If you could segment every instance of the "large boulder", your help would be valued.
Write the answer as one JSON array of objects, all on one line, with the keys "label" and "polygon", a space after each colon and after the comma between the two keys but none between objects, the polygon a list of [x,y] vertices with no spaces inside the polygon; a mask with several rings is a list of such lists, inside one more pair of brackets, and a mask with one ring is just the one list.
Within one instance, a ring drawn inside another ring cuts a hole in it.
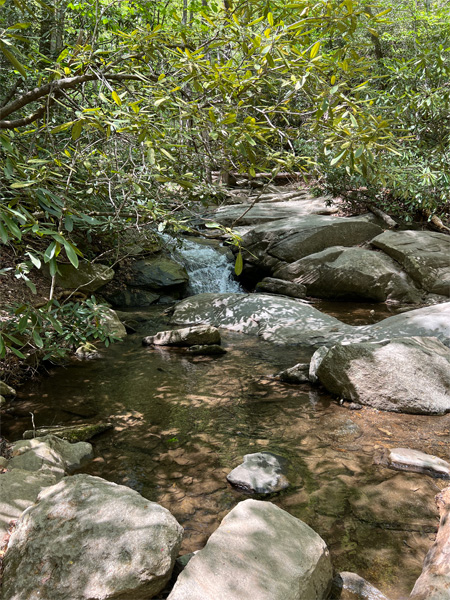
[{"label": "large boulder", "polygon": [[162,255],[152,257],[136,261],[132,266],[131,270],[127,277],[127,281],[128,285],[149,290],[156,290],[162,288],[170,288],[176,286],[184,286],[189,282],[189,277],[185,268],[174,260]]},{"label": "large boulder", "polygon": [[180,329],[163,331],[159,332],[155,335],[143,338],[142,343],[146,346],[150,345],[165,346],[185,346],[208,345],[215,345],[220,344],[221,339],[219,330],[215,327],[204,325],[189,327]]},{"label": "large boulder", "polygon": [[405,274],[394,260],[383,253],[359,248],[346,248],[342,246],[335,246],[311,255],[284,266],[274,272],[274,276],[283,279],[305,286],[307,295],[315,297],[348,300],[368,300],[378,302],[383,302],[387,300],[409,303],[416,303],[420,301],[422,295],[409,276]]},{"label": "large boulder", "polygon": [[350,401],[371,406],[377,409],[418,414],[442,414],[450,411],[450,350],[435,338],[426,338],[415,337],[392,339],[388,341],[345,344],[339,343],[333,346],[324,354],[316,371],[319,381],[330,392]]},{"label": "large boulder", "polygon": [[271,503],[254,500],[247,500],[238,504],[223,520],[220,526],[210,537],[205,547],[191,559],[179,577],[170,595],[169,600],[324,600],[327,596],[332,581],[332,566],[325,542],[306,524]]},{"label": "large boulder", "polygon": [[66,478],[40,493],[37,503],[22,514],[10,540],[4,563],[2,600],[35,600],[39,589],[39,597],[55,600],[131,600],[146,600],[159,592],[169,579],[181,541],[182,528],[168,511],[159,505],[147,500],[131,489],[88,475],[77,475]]},{"label": "large boulder", "polygon": [[56,276],[56,284],[63,289],[76,289],[86,293],[91,293],[96,291],[112,280],[114,276],[114,271],[110,267],[101,264],[85,262],[80,262],[77,269],[71,264],[58,264],[58,268],[59,272]]},{"label": "large boulder", "polygon": [[425,231],[386,231],[372,240],[374,246],[381,249],[399,262],[410,276],[424,289],[432,293],[450,296],[450,236],[440,233]]},{"label": "large boulder", "polygon": [[255,228],[242,237],[242,245],[249,251],[246,255],[246,260],[251,263],[255,262],[272,271],[272,272],[284,262],[291,263],[311,254],[319,252],[331,246],[352,246],[370,240],[381,233],[382,229],[377,225],[362,217],[344,218],[325,216],[311,215],[302,217],[272,221]]}]

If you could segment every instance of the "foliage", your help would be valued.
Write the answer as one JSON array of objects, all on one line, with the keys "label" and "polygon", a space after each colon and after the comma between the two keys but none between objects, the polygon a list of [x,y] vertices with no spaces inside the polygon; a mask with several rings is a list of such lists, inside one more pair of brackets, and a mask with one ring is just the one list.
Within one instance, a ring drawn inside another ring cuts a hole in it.
[{"label": "foliage", "polygon": [[105,306],[97,302],[94,296],[84,302],[68,302],[61,304],[54,299],[39,308],[23,305],[16,307],[12,310],[8,320],[4,322],[0,336],[0,358],[5,358],[8,350],[24,361],[28,357],[38,355],[39,360],[58,362],[79,346],[95,341],[103,342],[107,346],[116,339],[113,335],[109,334],[105,326],[104,316]]}]

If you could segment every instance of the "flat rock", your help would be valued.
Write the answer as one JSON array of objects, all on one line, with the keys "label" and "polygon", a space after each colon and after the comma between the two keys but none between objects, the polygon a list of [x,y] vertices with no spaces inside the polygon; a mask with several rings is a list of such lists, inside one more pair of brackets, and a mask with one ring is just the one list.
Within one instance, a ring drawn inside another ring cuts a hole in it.
[{"label": "flat rock", "polygon": [[450,296],[450,236],[441,233],[425,231],[386,231],[373,239],[371,243],[376,247],[381,249],[401,264],[407,273],[424,289],[432,293],[446,296]]},{"label": "flat rock", "polygon": [[131,271],[127,276],[127,281],[128,285],[145,289],[156,290],[169,287],[186,285],[189,281],[189,277],[185,268],[181,265],[167,256],[159,255],[152,257],[136,261],[131,267]]},{"label": "flat rock", "polygon": [[423,293],[416,286],[414,282],[400,267],[393,259],[382,253],[360,248],[346,248],[342,246],[334,246],[308,256],[280,268],[274,273],[274,277],[288,280],[296,284],[304,286],[306,295],[314,297],[347,300],[357,300],[381,302],[388,301],[397,301],[407,303],[417,303],[421,301]]},{"label": "flat rock", "polygon": [[250,499],[239,503],[223,520],[220,526],[210,537],[205,547],[192,558],[179,577],[168,600],[325,600],[331,584],[332,570],[329,553],[324,541],[306,524],[269,502],[264,502]]},{"label": "flat rock", "polygon": [[36,589],[40,597],[55,600],[107,600],[147,600],[163,589],[170,576],[181,541],[182,528],[168,511],[159,505],[147,500],[131,489],[88,475],[76,475],[65,479],[40,493],[37,503],[21,516],[11,537],[4,561],[2,600],[36,600]]},{"label": "flat rock", "polygon": [[84,442],[80,442],[72,444],[53,435],[48,435],[28,440],[22,440],[15,443],[12,448],[12,457],[8,464],[9,469],[18,469],[32,471],[50,472],[62,477],[67,472],[73,471],[92,458],[93,454],[92,447],[89,443]]},{"label": "flat rock", "polygon": [[258,452],[256,453],[248,454],[244,456],[243,463],[231,471],[227,476],[228,482],[242,491],[261,494],[268,494],[280,491],[290,486],[289,481],[283,472],[286,465],[286,459],[268,452]]},{"label": "flat rock", "polygon": [[405,448],[392,448],[394,449],[385,450],[381,456],[376,458],[376,462],[383,465],[396,470],[408,471],[421,473],[438,478],[450,479],[450,464],[446,461],[438,457],[416,450]]},{"label": "flat rock", "polygon": [[357,574],[350,572],[342,572],[337,574],[333,580],[333,585],[331,595],[331,600],[389,600],[383,593]]},{"label": "flat rock", "polygon": [[18,519],[24,510],[35,503],[39,493],[45,488],[53,485],[61,479],[62,473],[40,472],[41,471],[34,472],[16,468],[0,474],[0,545],[3,537],[8,530],[9,525],[11,521]]},{"label": "flat rock", "polygon": [[344,399],[384,410],[417,414],[443,414],[450,411],[450,350],[435,338],[410,337],[412,338],[396,338],[382,342],[369,342],[349,344],[339,343],[331,347],[322,357],[316,370],[316,374],[321,384],[330,392]]},{"label": "flat rock", "polygon": [[42,437],[48,435],[53,435],[61,439],[66,440],[72,443],[86,441],[99,434],[114,427],[112,423],[103,423],[91,424],[80,424],[69,426],[52,426],[40,428],[33,430],[28,430],[23,433],[23,439],[32,439],[36,437]]},{"label": "flat rock", "polygon": [[159,332],[156,335],[143,338],[142,342],[144,346],[152,345],[165,346],[184,346],[207,345],[213,345],[220,344],[221,339],[219,330],[215,327],[203,325]]}]

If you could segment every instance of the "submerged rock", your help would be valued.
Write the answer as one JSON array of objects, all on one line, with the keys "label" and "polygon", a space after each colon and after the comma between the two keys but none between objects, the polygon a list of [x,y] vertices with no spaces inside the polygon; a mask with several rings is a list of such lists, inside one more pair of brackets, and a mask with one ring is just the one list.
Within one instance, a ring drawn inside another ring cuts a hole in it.
[{"label": "submerged rock", "polygon": [[210,345],[194,345],[189,348],[189,352],[194,355],[218,356],[228,353],[223,347],[217,344],[212,344]]},{"label": "submerged rock", "polygon": [[337,574],[333,580],[331,595],[331,600],[389,600],[383,593],[357,574],[350,572],[342,572]]},{"label": "submerged rock", "polygon": [[259,453],[248,454],[244,456],[244,462],[233,470],[226,476],[229,483],[243,491],[261,494],[268,494],[280,491],[287,488],[290,485],[288,480],[283,472],[286,465],[286,459],[269,452],[257,452]]},{"label": "submerged rock", "polygon": [[303,522],[269,502],[247,500],[238,504],[223,520],[220,526],[210,537],[205,547],[194,556],[180,575],[170,595],[169,600],[322,600],[327,597],[332,578],[332,567],[327,547],[319,535]]},{"label": "submerged rock", "polygon": [[450,296],[450,237],[445,234],[435,232],[406,230],[408,231],[386,231],[373,239],[371,243],[382,250],[400,263],[409,275],[424,289],[432,293],[446,296]]},{"label": "submerged rock", "polygon": [[21,516],[11,537],[4,561],[2,600],[34,600],[39,589],[39,597],[55,600],[75,599],[80,600],[143,600],[152,597],[163,589],[170,576],[182,537],[182,528],[168,511],[156,503],[150,502],[131,489],[88,475],[77,475],[66,478],[40,493],[37,503]]},{"label": "submerged rock", "polygon": [[322,357],[316,370],[316,374],[321,384],[330,392],[342,398],[384,410],[420,414],[442,414],[450,411],[450,350],[435,338],[426,338],[415,337],[393,339],[388,341],[347,344],[339,343],[330,348]]},{"label": "submerged rock", "polygon": [[255,292],[270,293],[277,294],[295,298],[305,298],[307,294],[305,286],[299,283],[296,283],[279,279],[266,277],[256,285]]},{"label": "submerged rock", "polygon": [[438,478],[450,479],[450,464],[446,461],[438,457],[416,450],[405,448],[394,448],[389,450],[385,450],[381,456],[375,456],[375,462],[396,470],[408,471],[421,473]]},{"label": "submerged rock", "polygon": [[142,342],[144,346],[152,345],[165,346],[182,346],[211,345],[220,344],[221,339],[219,330],[214,327],[203,325],[159,332],[156,335],[143,338]]},{"label": "submerged rock", "polygon": [[99,434],[114,427],[112,423],[98,423],[96,424],[80,424],[69,426],[54,426],[39,428],[35,430],[28,430],[24,432],[23,439],[31,439],[48,435],[52,435],[72,443],[86,441]]}]

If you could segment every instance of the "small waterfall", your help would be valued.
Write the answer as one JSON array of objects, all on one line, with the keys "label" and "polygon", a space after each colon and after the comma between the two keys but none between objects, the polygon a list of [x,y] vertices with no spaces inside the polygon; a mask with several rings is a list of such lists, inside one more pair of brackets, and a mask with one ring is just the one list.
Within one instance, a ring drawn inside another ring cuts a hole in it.
[{"label": "small waterfall", "polygon": [[220,250],[209,244],[202,241],[196,241],[188,239],[184,239],[181,247],[176,252],[178,260],[185,266],[190,278],[189,290],[191,295],[208,292],[223,293],[238,293],[243,291],[240,285],[233,277],[234,271],[234,263],[230,261],[225,249]]}]

